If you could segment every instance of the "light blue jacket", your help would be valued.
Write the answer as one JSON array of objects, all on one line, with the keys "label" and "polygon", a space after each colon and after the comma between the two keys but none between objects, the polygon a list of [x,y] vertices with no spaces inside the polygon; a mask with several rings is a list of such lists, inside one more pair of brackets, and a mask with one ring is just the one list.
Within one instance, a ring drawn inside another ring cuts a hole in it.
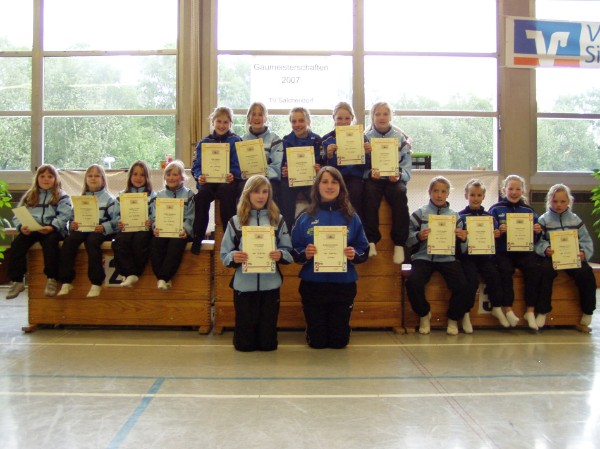
[{"label": "light blue jacket", "polygon": [[[52,193],[50,190],[39,189],[39,203],[33,207],[26,206],[28,210],[36,221],[43,226],[52,226],[56,231],[60,233],[63,238],[68,234],[68,222],[73,218],[73,208],[70,197],[62,190],[59,191],[59,199],[57,205],[51,205]],[[21,224],[16,215],[13,219],[13,223],[16,229],[20,232]]]},{"label": "light blue jacket", "polygon": [[[370,142],[372,138],[398,138],[399,148],[398,154],[401,173],[400,180],[406,184],[410,181],[411,177],[412,164],[411,147],[403,133],[399,128],[392,126],[388,133],[382,134],[372,127],[371,129],[367,130],[365,134],[369,142]],[[368,179],[370,169],[366,171],[366,176]],[[383,177],[380,179],[387,179],[387,177]]]},{"label": "light blue jacket", "polygon": [[117,216],[115,212],[116,208],[116,200],[105,188],[97,192],[85,192],[82,196],[96,196],[98,200],[99,210],[99,222],[104,228],[103,235],[110,235],[116,233],[118,228],[117,223]]},{"label": "light blue jacket", "polygon": [[[429,215],[456,215],[456,228],[463,229],[463,223],[458,213],[449,208],[449,203],[446,202],[445,206],[441,207],[436,206],[433,202],[429,201],[429,203],[421,207],[411,214],[409,228],[409,235],[405,246],[412,247],[418,244],[418,248],[411,258],[413,260],[424,260],[432,262],[451,262],[456,260],[454,252],[453,255],[427,254],[427,240],[421,241],[418,239],[417,235],[421,230],[429,228]],[[462,252],[466,251],[466,242],[461,242],[460,247]]]},{"label": "light blue jacket", "polygon": [[242,140],[262,139],[266,155],[268,166],[267,178],[271,180],[281,180],[281,166],[283,158],[283,151],[282,139],[277,134],[273,132],[267,127],[265,127],[265,131],[260,134],[254,134],[250,130],[242,136]]},{"label": "light blue jacket", "polygon": [[166,188],[158,192],[154,201],[151,201],[150,218],[153,223],[153,229],[156,221],[156,198],[184,198],[184,215],[183,226],[189,239],[193,238],[193,225],[195,208],[193,199],[194,195],[193,191],[182,184],[176,191],[172,191]]},{"label": "light blue jacket", "polygon": [[578,233],[579,245],[580,250],[584,252],[586,261],[589,262],[594,253],[593,241],[583,221],[569,209],[561,214],[559,214],[551,210],[547,211],[539,218],[538,222],[542,228],[542,234],[540,239],[536,243],[535,248],[536,254],[546,258],[545,251],[550,245],[550,237],[549,233],[553,231],[563,230],[576,229]]},{"label": "light blue jacket", "polygon": [[[273,290],[280,287],[282,283],[282,276],[278,268],[275,273],[244,273],[242,264],[235,263],[233,257],[235,251],[243,251],[243,240],[241,236],[242,228],[238,216],[234,215],[228,224],[221,244],[220,255],[223,264],[227,267],[232,267],[236,268],[234,275],[232,286],[234,290],[241,292],[262,291]],[[288,264],[293,260],[290,252],[292,248],[290,236],[282,216],[280,216],[278,225],[275,230],[275,243],[276,249],[282,253],[282,257],[279,263]],[[271,226],[267,211],[263,209],[259,211],[253,209],[251,212],[249,226],[263,226],[267,227]]]}]

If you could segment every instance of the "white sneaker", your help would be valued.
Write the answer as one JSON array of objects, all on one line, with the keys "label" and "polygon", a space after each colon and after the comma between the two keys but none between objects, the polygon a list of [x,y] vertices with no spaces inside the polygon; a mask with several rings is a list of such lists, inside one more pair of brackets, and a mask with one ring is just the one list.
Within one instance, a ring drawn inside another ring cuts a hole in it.
[{"label": "white sneaker", "polygon": [[88,298],[96,297],[99,296],[102,290],[102,287],[99,285],[92,285],[87,295],[85,296]]},{"label": "white sneaker", "polygon": [[462,321],[462,325],[463,331],[467,334],[471,334],[473,333],[473,329],[472,324],[470,320],[470,315],[468,311],[463,317]]},{"label": "white sneaker", "polygon": [[458,335],[459,332],[458,327],[458,323],[456,320],[448,319],[447,332],[448,335],[452,335],[453,336]]},{"label": "white sneaker", "polygon": [[395,246],[394,247],[393,262],[396,264],[401,264],[404,262],[405,256],[404,251],[404,247],[402,246],[397,246],[399,245]]},{"label": "white sneaker", "polygon": [[160,279],[157,283],[157,288],[164,291],[168,290],[167,284],[165,280]]},{"label": "white sneaker", "polygon": [[56,279],[48,278],[46,284],[44,292],[45,296],[50,297],[54,297],[56,294],[58,289],[57,287],[57,283]]},{"label": "white sneaker", "polygon": [[497,319],[502,326],[506,328],[510,327],[510,324],[508,320],[501,307],[493,307],[492,310],[491,314]]},{"label": "white sneaker", "polygon": [[527,321],[529,328],[536,331],[539,330],[534,313],[532,312],[526,312],[524,315],[524,319]]},{"label": "white sneaker", "polygon": [[25,288],[23,282],[13,282],[8,292],[7,293],[6,298],[7,300],[16,298]]},{"label": "white sneaker", "polygon": [[375,243],[371,242],[369,244],[369,257],[373,257],[377,255],[377,252]]},{"label": "white sneaker", "polygon": [[539,313],[536,317],[536,323],[539,329],[541,329],[545,326],[546,318],[546,314],[543,314]]},{"label": "white sneaker", "polygon": [[131,276],[127,276],[121,283],[120,286],[122,287],[126,287],[130,288],[136,283],[139,281],[139,277],[135,275],[129,275]]},{"label": "white sneaker", "polygon": [[69,283],[64,283],[61,287],[61,288],[57,294],[57,296],[63,296],[69,294],[73,289],[73,285]]},{"label": "white sneaker", "polygon": [[424,334],[429,334],[430,332],[430,323],[431,313],[429,313],[425,316],[420,318],[419,331],[419,333]]},{"label": "white sneaker", "polygon": [[583,314],[581,318],[580,324],[584,326],[590,326],[590,325],[592,321],[592,315],[584,314]]}]

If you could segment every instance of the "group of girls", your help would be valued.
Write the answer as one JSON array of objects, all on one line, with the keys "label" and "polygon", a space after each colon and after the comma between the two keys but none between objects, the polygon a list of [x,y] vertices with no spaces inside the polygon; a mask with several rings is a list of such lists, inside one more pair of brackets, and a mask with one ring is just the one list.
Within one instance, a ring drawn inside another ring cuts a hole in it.
[{"label": "group of girls", "polygon": [[[552,186],[547,195],[547,211],[540,218],[526,200],[524,179],[517,175],[509,175],[503,182],[501,191],[502,199],[486,211],[482,205],[486,192],[485,184],[475,178],[465,185],[465,198],[468,202],[467,207],[458,213],[451,210],[447,200],[451,187],[450,182],[442,176],[434,177],[429,184],[430,202],[416,210],[411,216],[407,245],[413,247],[411,274],[407,280],[406,287],[413,311],[420,317],[419,332],[427,335],[430,331],[431,309],[425,295],[425,287],[434,271],[439,271],[451,292],[447,314],[448,322],[447,331],[448,335],[458,335],[460,322],[465,333],[473,333],[470,317],[481,275],[486,285],[486,291],[492,307],[491,313],[503,327],[516,327],[521,320],[513,309],[514,298],[513,277],[516,267],[522,271],[524,278],[526,311],[523,317],[530,329],[536,331],[544,327],[547,315],[551,310],[552,283],[557,274],[551,259],[553,252],[550,242],[550,232],[558,230],[576,229],[579,240],[581,267],[565,270],[568,275],[574,278],[579,292],[582,315],[580,322],[582,326],[590,326],[596,302],[596,281],[589,261],[593,253],[592,239],[581,219],[571,211],[573,198],[568,187],[562,184]],[[427,254],[427,240],[430,233],[429,221],[430,215],[456,215],[457,254],[443,255]],[[495,255],[469,255],[467,243],[468,237],[467,216],[492,216],[494,227]],[[507,213],[516,214],[532,214],[534,247],[527,251],[509,251],[507,247]]]},{"label": "group of girls", "polygon": [[[219,107],[210,115],[211,133],[198,144],[191,172],[199,189],[196,194],[184,186],[185,173],[182,161],[169,162],[164,173],[165,187],[157,193],[153,190],[146,162],[136,161],[129,170],[125,193],[147,192],[149,215],[145,231],[125,232],[125,225],[120,219],[120,202],[106,191],[106,174],[99,164],[87,168],[82,195],[96,195],[100,209],[100,222],[92,232],[79,231],[69,196],[61,190],[58,172],[50,164],[39,167],[31,187],[21,200],[43,228],[34,232],[16,222],[19,233],[14,241],[8,271],[12,284],[6,299],[15,298],[23,289],[27,250],[39,240],[44,251],[47,296],[69,295],[75,275],[74,263],[78,248],[84,242],[89,258],[88,277],[92,284],[87,297],[99,296],[104,278],[101,243],[112,239],[117,271],[123,276],[122,287],[135,285],[149,258],[160,290],[169,290],[188,241],[192,242],[191,252],[198,255],[208,225],[210,203],[219,197],[220,215],[225,231],[220,253],[224,265],[236,268],[232,284],[236,314],[234,345],[240,351],[277,349],[277,325],[282,277],[279,270],[268,274],[245,274],[241,268],[249,255],[243,251],[241,227],[250,225],[273,226],[277,249],[269,254],[277,264],[302,263],[300,291],[307,327],[307,343],[314,348],[344,348],[350,339],[350,317],[356,294],[356,265],[377,254],[376,244],[381,238],[377,213],[382,196],[392,205],[391,237],[394,243],[393,263],[403,263],[405,246],[412,249],[412,269],[406,285],[411,306],[420,318],[419,333],[430,333],[430,307],[424,291],[433,271],[440,271],[452,293],[449,304],[447,334],[457,335],[459,321],[467,334],[473,331],[469,316],[481,274],[486,283],[494,317],[505,327],[516,326],[520,320],[512,309],[514,299],[513,278],[515,267],[524,271],[527,309],[524,318],[532,330],[542,328],[551,309],[550,299],[555,272],[550,261],[553,252],[547,233],[557,229],[578,229],[582,268],[567,270],[579,287],[583,314],[580,324],[589,326],[595,305],[595,278],[588,263],[593,251],[591,238],[581,220],[571,212],[572,197],[567,186],[555,185],[548,192],[548,210],[540,219],[526,201],[524,179],[513,174],[504,180],[501,200],[486,213],[482,205],[486,186],[474,179],[464,188],[468,206],[458,214],[449,207],[450,182],[442,176],[432,178],[429,187],[430,201],[409,216],[406,186],[411,177],[411,140],[392,124],[392,109],[383,101],[371,107],[370,126],[364,136],[365,164],[337,165],[336,129],[321,138],[310,130],[310,111],[301,107],[292,108],[289,116],[292,132],[281,138],[268,128],[268,111],[262,103],[252,103],[246,117],[247,132],[242,138],[232,132],[233,114],[230,108]],[[343,251],[349,263],[346,273],[315,273],[313,261],[318,249],[314,244],[314,226],[346,225],[348,246]],[[429,215],[456,215],[457,255],[429,255],[427,249]],[[496,251],[495,256],[475,256],[467,253],[467,215],[492,215],[495,227]],[[534,219],[535,246],[538,256],[532,251],[506,251],[506,213],[531,213]],[[312,186],[297,187],[289,185],[286,149],[301,146],[314,148],[316,178]],[[230,170],[224,183],[208,183],[202,171],[201,144],[216,142],[230,144]],[[178,239],[161,237],[156,225],[156,198],[184,198],[184,227]],[[268,162],[267,176],[257,175],[243,180],[235,145],[238,141],[262,138]],[[370,166],[371,138],[393,137],[398,139],[399,176],[383,177]],[[348,126],[355,121],[351,105],[342,102],[334,107],[333,119],[336,126]],[[310,202],[307,209],[296,219],[296,199],[300,193]],[[61,252],[58,243],[64,239]]]},{"label": "group of girls", "polygon": [[[102,166],[93,164],[85,172],[82,196],[96,196],[99,209],[99,222],[92,231],[80,230],[80,224],[76,221],[71,199],[62,189],[58,171],[52,165],[46,164],[38,168],[31,186],[21,199],[20,205],[25,206],[42,228],[34,231],[14,218],[18,233],[11,246],[11,256],[8,263],[8,275],[12,283],[5,299],[16,298],[24,289],[24,278],[27,268],[26,260],[27,252],[34,243],[40,242],[43,250],[44,270],[47,280],[44,292],[47,297],[68,295],[72,291],[75,274],[74,266],[79,247],[84,244],[88,259],[88,276],[91,286],[86,296],[92,298],[100,295],[105,277],[101,245],[104,241],[112,241],[117,272],[124,276],[120,286],[132,287],[139,279],[149,259],[160,290],[168,290],[171,286],[171,280],[178,268],[188,239],[193,235],[192,226],[194,215],[193,192],[184,186],[185,172],[183,163],[177,160],[168,164],[164,172],[165,187],[158,192],[153,190],[148,165],[143,161],[137,160],[128,171],[126,187],[122,193],[146,193],[148,208],[148,218],[145,231],[127,232],[120,215],[120,197],[115,198],[108,192],[106,174]],[[156,218],[156,198],[184,198],[184,223],[179,238],[164,238],[154,225]],[[62,249],[58,244],[63,240]]]}]

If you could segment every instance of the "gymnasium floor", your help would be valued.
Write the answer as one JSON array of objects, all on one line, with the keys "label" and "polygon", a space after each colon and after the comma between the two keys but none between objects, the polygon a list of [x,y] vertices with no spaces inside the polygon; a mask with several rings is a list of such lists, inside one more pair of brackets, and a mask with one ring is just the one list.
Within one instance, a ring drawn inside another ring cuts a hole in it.
[{"label": "gymnasium floor", "polygon": [[287,448],[333,449],[374,448],[561,448],[584,449],[600,447],[600,334],[586,335],[570,329],[548,329],[536,335],[523,330],[476,330],[474,335],[446,336],[442,330],[428,335],[396,335],[389,331],[355,331],[346,350],[311,350],[305,346],[302,331],[280,331],[280,350],[270,353],[236,353],[231,346],[231,331],[219,336],[200,336],[192,330],[68,329],[43,329],[24,335],[19,328],[27,322],[26,294],[12,301],[0,300],[0,449],[61,448],[72,449]]}]

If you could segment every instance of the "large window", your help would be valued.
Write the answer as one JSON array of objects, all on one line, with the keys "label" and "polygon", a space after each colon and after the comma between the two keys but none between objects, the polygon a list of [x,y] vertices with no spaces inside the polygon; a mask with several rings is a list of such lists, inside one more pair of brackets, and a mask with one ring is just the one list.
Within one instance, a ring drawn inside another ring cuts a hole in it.
[{"label": "large window", "polygon": [[[496,0],[490,0],[358,0],[305,1],[300,4],[286,0],[269,0],[260,8],[253,8],[245,0],[218,0],[217,43],[218,69],[218,104],[231,106],[240,117],[236,121],[236,131],[243,132],[243,115],[251,101],[263,101],[269,109],[274,130],[282,136],[291,132],[286,113],[294,106],[306,106],[313,112],[313,131],[322,134],[332,130],[331,110],[338,101],[348,101],[354,105],[359,121],[369,125],[361,112],[367,113],[372,103],[383,100],[390,103],[395,111],[394,123],[414,139],[414,151],[432,153],[432,168],[443,169],[496,168],[495,150],[497,146],[497,89]],[[281,20],[264,20],[264,11]]]},{"label": "large window", "polygon": [[[585,172],[600,167],[600,69],[566,68],[536,68],[536,86],[538,115],[537,126],[537,163],[538,171],[561,171]],[[600,22],[600,1],[552,0],[536,0],[536,17],[540,19]]]},{"label": "large window", "polygon": [[[16,0],[0,2],[0,170],[28,170],[40,163],[51,163],[61,168],[84,168],[93,163],[103,164],[108,168],[128,167],[132,161],[141,157],[157,168],[166,153],[175,154],[177,72],[178,0]],[[40,17],[41,24],[34,23],[33,17]]]}]

